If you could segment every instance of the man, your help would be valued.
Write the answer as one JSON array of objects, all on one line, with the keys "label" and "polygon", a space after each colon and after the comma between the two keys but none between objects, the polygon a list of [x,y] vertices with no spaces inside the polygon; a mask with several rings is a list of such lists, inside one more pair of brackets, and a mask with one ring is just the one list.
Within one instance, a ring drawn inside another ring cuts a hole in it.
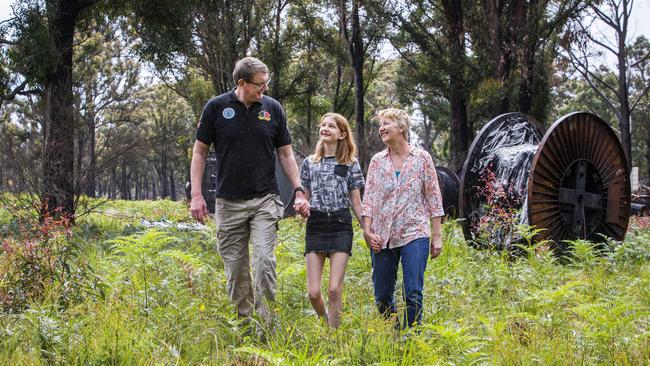
[{"label": "man", "polygon": [[[277,224],[283,213],[275,171],[275,155],[276,151],[281,166],[294,188],[295,198],[295,207],[298,212],[308,212],[309,208],[300,184],[298,169],[294,157],[284,111],[277,101],[263,94],[267,90],[270,79],[267,66],[256,58],[247,57],[236,62],[232,75],[237,88],[210,100],[204,108],[197,130],[190,170],[192,191],[190,209],[193,218],[202,223],[208,212],[201,188],[206,159],[210,146],[214,144],[217,160],[217,183],[215,215],[218,227],[217,236],[218,250],[224,262],[229,296],[236,306],[240,317],[250,317],[254,309],[268,327],[272,321],[272,311],[265,302],[275,300],[276,282],[276,261],[274,251],[277,235]],[[252,260],[254,284],[252,283],[249,266],[249,239],[253,246]]]}]

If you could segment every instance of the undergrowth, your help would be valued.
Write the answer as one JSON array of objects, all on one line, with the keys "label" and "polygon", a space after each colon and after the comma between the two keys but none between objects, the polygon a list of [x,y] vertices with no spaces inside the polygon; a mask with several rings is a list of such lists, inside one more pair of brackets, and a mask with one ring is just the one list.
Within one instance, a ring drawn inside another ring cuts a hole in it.
[{"label": "undergrowth", "polygon": [[[581,241],[570,242],[574,255],[559,259],[542,243],[522,244],[522,255],[514,257],[498,250],[477,250],[467,245],[455,221],[443,224],[444,253],[429,263],[425,275],[424,315],[422,326],[415,331],[398,333],[378,316],[374,305],[368,249],[355,225],[354,247],[344,284],[344,308],[340,329],[332,330],[318,320],[306,296],[303,249],[304,221],[287,218],[280,223],[278,247],[278,293],[274,308],[278,319],[264,342],[247,330],[228,300],[223,265],[216,251],[214,223],[209,223],[201,230],[182,230],[172,226],[152,230],[142,225],[142,219],[191,222],[184,204],[171,202],[130,202],[118,201],[80,219],[75,227],[57,237],[63,243],[73,243],[77,253],[67,261],[71,272],[80,271],[75,283],[79,296],[64,302],[65,287],[59,279],[39,288],[39,296],[27,297],[21,307],[3,309],[0,315],[0,364],[15,365],[67,364],[96,365],[172,364],[177,365],[370,365],[492,364],[507,365],[549,364],[646,364],[650,363],[650,229],[632,226],[624,243],[608,242],[604,247]],[[11,231],[8,216],[3,214],[0,221],[6,239]],[[0,263],[7,260],[7,251],[0,252]],[[520,228],[526,242],[526,233],[534,234]],[[4,278],[0,288],[10,282]]]}]

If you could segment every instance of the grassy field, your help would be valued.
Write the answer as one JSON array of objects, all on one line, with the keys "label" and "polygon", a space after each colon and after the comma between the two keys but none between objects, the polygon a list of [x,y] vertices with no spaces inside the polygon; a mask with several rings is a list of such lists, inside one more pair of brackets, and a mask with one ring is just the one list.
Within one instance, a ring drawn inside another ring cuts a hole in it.
[{"label": "grassy field", "polygon": [[[19,230],[11,208],[0,209],[0,231],[4,245],[0,252],[0,270],[31,274],[20,280],[1,277],[0,290],[6,297],[0,315],[0,365],[78,364],[83,365],[369,365],[457,365],[480,364],[509,365],[583,365],[602,364],[637,365],[650,363],[650,230],[646,222],[634,221],[624,244],[610,243],[605,253],[598,253],[590,243],[574,242],[574,257],[561,259],[540,247],[529,250],[527,255],[512,259],[500,252],[475,250],[467,245],[454,221],[444,224],[444,254],[429,263],[425,276],[425,314],[418,332],[398,333],[377,316],[372,294],[371,269],[368,250],[356,229],[352,258],[345,279],[342,326],[333,331],[315,317],[306,295],[303,250],[304,224],[295,218],[281,221],[277,252],[278,261],[277,326],[264,342],[246,332],[228,301],[222,264],[215,248],[215,227],[212,223],[200,230],[178,229],[176,223],[192,223],[183,204],[166,201],[142,202],[114,201],[101,206],[98,212],[82,217],[71,231],[39,238],[47,248],[37,257],[17,256],[16,245],[39,245]],[[32,289],[22,307],[11,307],[11,298],[15,303],[19,286]],[[39,259],[47,262],[53,278],[39,277]],[[151,221],[167,219],[169,227],[146,228],[143,219]],[[65,253],[65,262],[51,253]]]}]

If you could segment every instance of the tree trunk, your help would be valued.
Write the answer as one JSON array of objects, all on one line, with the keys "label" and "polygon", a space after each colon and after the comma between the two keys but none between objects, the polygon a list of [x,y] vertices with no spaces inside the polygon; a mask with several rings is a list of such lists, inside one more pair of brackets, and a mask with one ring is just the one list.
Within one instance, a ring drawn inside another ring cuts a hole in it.
[{"label": "tree trunk", "polygon": [[109,185],[109,198],[114,199],[116,199],[117,195],[116,191],[117,183],[117,167],[115,163],[113,163],[111,175],[111,181]]},{"label": "tree trunk", "polygon": [[42,210],[41,214],[52,213],[54,209],[61,208],[64,215],[74,218],[74,144],[73,103],[72,76],[73,37],[78,10],[75,1],[51,0],[46,2],[47,6],[48,29],[51,45],[53,64],[46,75],[44,84],[45,92],[46,113],[44,135],[42,202]]},{"label": "tree trunk", "polygon": [[[363,171],[367,171],[369,156],[365,134],[364,88],[364,77],[363,73],[364,63],[364,48],[360,23],[359,10],[360,0],[352,0],[351,28],[351,38],[348,45],[351,58],[354,76],[355,94],[355,116],[356,130],[359,146],[359,162]],[[344,7],[341,11],[345,11]]]},{"label": "tree trunk", "polygon": [[174,177],[174,173],[173,166],[170,166],[169,171],[169,179],[170,191],[170,195],[172,200],[175,201],[177,200],[176,191],[176,187]]},{"label": "tree trunk", "polygon": [[[507,60],[508,56],[504,51],[504,36],[501,29],[501,20],[502,10],[500,7],[499,0],[484,0],[483,7],[487,21],[491,54],[492,74],[494,79],[498,82],[502,88],[506,87],[508,72]],[[499,101],[493,108],[492,113],[494,116],[502,114],[508,111],[509,100],[507,92],[503,92]]]},{"label": "tree trunk", "polygon": [[647,181],[650,186],[650,136],[648,136],[646,140],[646,154],[647,174]]},{"label": "tree trunk", "polygon": [[[527,54],[526,61],[522,64],[520,66],[522,73],[521,79],[519,85],[518,111],[525,114],[530,115],[533,108],[533,94],[535,79],[535,70],[536,56],[534,50],[528,49]],[[534,115],[533,117],[539,121],[542,116]]]},{"label": "tree trunk", "polygon": [[[618,32],[618,96],[620,107],[619,121],[619,128],[621,135],[621,141],[627,162],[628,169],[630,169],[632,160],[631,145],[631,139],[630,122],[631,114],[629,102],[629,96],[627,58],[627,51],[625,43],[626,34],[627,34],[625,26],[623,30]],[[626,6],[623,11],[627,11]]]},{"label": "tree trunk", "polygon": [[97,171],[96,146],[95,116],[93,114],[92,118],[89,118],[87,126],[88,130],[88,138],[89,146],[88,150],[89,156],[89,162],[86,174],[86,183],[85,192],[88,197],[95,197],[96,195],[95,191],[96,187]]},{"label": "tree trunk", "polygon": [[167,158],[165,154],[162,154],[160,158],[161,159],[160,164],[160,178],[161,186],[160,184],[161,194],[161,198],[167,198],[169,194],[168,195],[167,172],[168,167]]},{"label": "tree trunk", "polygon": [[465,77],[466,73],[465,34],[463,23],[463,17],[462,2],[454,0],[445,0],[443,3],[448,26],[449,51],[450,59],[449,70],[451,122],[450,151],[450,165],[453,170],[457,172],[461,168],[470,143],[470,127],[468,121],[467,109],[468,103],[468,93],[466,89],[466,82]]},{"label": "tree trunk", "polygon": [[77,129],[77,126],[75,126],[76,139],[75,144],[75,151],[74,174],[74,178],[75,194],[81,193],[81,189],[84,178],[83,167],[82,168],[83,161],[83,157],[85,145],[85,141],[86,137],[83,129]]},{"label": "tree trunk", "polygon": [[432,127],[433,126],[432,122],[428,119],[426,115],[423,115],[423,125],[424,129],[423,144],[423,149],[431,154],[433,150]]},{"label": "tree trunk", "polygon": [[273,39],[272,60],[270,60],[270,66],[272,77],[272,86],[271,84],[272,97],[281,103],[282,98],[280,88],[280,81],[282,77],[282,59],[281,54],[282,52],[280,48],[281,42],[280,38],[281,30],[282,11],[283,7],[282,0],[276,0],[276,11],[274,15],[274,25],[273,32],[274,30]]},{"label": "tree trunk", "polygon": [[127,164],[126,159],[122,159],[121,162],[121,170],[120,191],[120,198],[124,200],[128,200],[128,196],[127,171]]},{"label": "tree trunk", "polygon": [[305,122],[304,129],[304,136],[305,146],[304,151],[311,151],[314,147],[312,144],[312,133],[311,133],[313,122],[312,120],[313,116],[313,105],[312,101],[313,97],[313,90],[310,84],[306,95],[307,101],[307,108],[306,112],[307,118]]}]

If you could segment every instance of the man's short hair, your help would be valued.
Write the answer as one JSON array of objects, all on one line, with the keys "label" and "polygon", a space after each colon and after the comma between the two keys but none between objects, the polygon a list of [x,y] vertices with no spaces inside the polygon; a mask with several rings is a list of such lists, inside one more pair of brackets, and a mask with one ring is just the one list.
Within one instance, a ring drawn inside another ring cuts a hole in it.
[{"label": "man's short hair", "polygon": [[246,57],[236,62],[233,72],[233,80],[235,85],[237,84],[238,80],[242,79],[247,81],[252,82],[254,75],[259,73],[268,74],[268,67],[262,62],[258,59],[254,57]]}]

